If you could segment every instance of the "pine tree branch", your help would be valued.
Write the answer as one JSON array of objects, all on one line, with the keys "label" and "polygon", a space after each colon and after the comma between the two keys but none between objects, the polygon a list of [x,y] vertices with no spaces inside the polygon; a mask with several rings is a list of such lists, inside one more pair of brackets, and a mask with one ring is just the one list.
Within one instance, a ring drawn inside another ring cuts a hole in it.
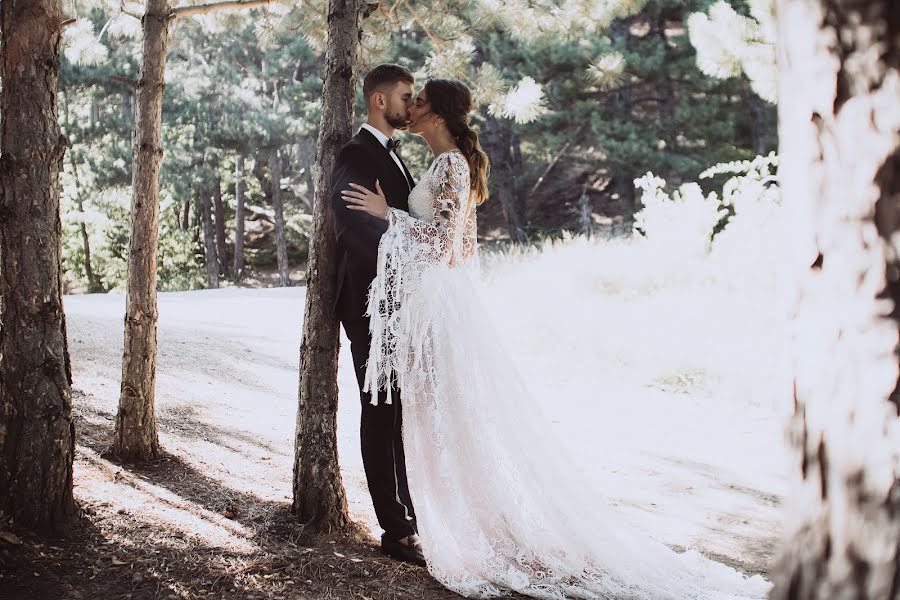
[{"label": "pine tree branch", "polygon": [[527,195],[527,199],[531,199],[543,183],[545,179],[558,162],[565,154],[569,148],[578,138],[585,129],[586,125],[582,125],[576,131],[565,144],[549,164],[541,175],[537,180]]},{"label": "pine tree branch", "polygon": [[122,76],[112,75],[110,79],[130,86],[137,89],[139,82],[136,80],[127,78]]},{"label": "pine tree branch", "polygon": [[213,13],[221,10],[240,9],[250,9],[271,4],[276,0],[224,0],[218,2],[189,6],[184,6],[172,9],[169,14],[170,19]]},{"label": "pine tree branch", "polygon": [[120,0],[120,11],[121,13],[141,21],[142,17],[139,15],[126,10],[125,5],[125,0]]}]

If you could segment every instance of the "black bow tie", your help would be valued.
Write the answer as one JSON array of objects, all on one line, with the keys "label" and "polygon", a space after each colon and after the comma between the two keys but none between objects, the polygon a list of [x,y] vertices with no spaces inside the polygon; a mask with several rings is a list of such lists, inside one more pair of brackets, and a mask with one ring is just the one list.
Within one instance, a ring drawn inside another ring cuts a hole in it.
[{"label": "black bow tie", "polygon": [[401,143],[401,141],[399,140],[389,139],[386,146],[388,151],[390,152],[396,150],[400,147]]}]

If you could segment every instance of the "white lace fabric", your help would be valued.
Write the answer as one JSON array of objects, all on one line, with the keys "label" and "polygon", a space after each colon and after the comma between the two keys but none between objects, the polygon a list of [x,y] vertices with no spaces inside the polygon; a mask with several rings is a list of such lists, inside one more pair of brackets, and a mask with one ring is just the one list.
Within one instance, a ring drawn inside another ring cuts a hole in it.
[{"label": "white lace fabric", "polygon": [[457,151],[449,151],[437,157],[419,183],[409,194],[410,213],[390,207],[388,214],[389,227],[379,245],[377,276],[369,291],[368,312],[371,318],[372,344],[363,390],[372,392],[372,404],[377,403],[377,390],[387,389],[387,403],[392,401],[392,386],[387,385],[397,374],[420,367],[422,340],[427,328],[419,310],[414,314],[415,300],[412,296],[419,289],[422,277],[427,272],[440,267],[472,266],[477,244],[477,234],[474,205],[469,198],[469,166],[463,155]]},{"label": "white lace fabric", "polygon": [[373,393],[395,379],[403,393],[404,442],[410,489],[430,573],[444,586],[467,597],[488,598],[515,592],[546,599],[585,598],[612,600],[733,600],[764,597],[770,585],[759,577],[748,578],[693,551],[679,554],[625,523],[590,479],[591,465],[580,465],[551,434],[552,430],[493,328],[477,284],[475,208],[469,193],[469,165],[458,151],[439,155],[409,197],[410,214],[390,208],[388,229],[379,245],[377,276],[369,292],[372,344],[366,376],[366,388]]}]

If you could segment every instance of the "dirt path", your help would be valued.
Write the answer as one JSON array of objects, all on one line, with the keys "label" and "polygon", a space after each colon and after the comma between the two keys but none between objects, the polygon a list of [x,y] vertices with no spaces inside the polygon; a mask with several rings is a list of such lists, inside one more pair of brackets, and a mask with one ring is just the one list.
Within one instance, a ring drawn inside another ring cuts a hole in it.
[{"label": "dirt path", "polygon": [[[26,539],[20,544],[0,540],[0,589],[14,579],[11,598],[452,598],[421,570],[381,559],[373,545],[337,539],[311,542],[288,520],[297,383],[297,354],[304,289],[237,289],[161,294],[157,402],[161,443],[168,457],[142,469],[113,464],[99,456],[109,443],[118,395],[122,341],[123,298],[119,295],[72,296],[65,299],[73,364],[78,443],[75,479],[77,497],[87,516],[76,536],[55,546]],[[762,409],[736,408],[717,400],[622,386],[557,374],[537,382],[538,397],[553,399],[546,408],[575,451],[599,467],[592,473],[628,520],[672,547],[693,547],[749,572],[769,572],[781,528],[780,498],[785,492],[784,470],[787,465],[777,417]],[[353,518],[371,533],[377,529],[365,485],[358,443],[359,402],[346,345],[341,355],[339,437],[342,472]],[[588,403],[583,395],[587,385],[598,392]]]}]

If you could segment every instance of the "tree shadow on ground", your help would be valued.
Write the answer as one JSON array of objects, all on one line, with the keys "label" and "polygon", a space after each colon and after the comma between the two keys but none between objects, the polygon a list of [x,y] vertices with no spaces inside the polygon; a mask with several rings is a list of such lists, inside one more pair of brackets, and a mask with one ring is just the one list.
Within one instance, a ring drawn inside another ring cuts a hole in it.
[{"label": "tree shadow on ground", "polygon": [[289,503],[264,500],[253,494],[231,488],[179,456],[165,455],[154,462],[139,464],[115,462],[101,456],[111,440],[113,424],[104,414],[83,406],[76,413],[76,493],[82,517],[65,538],[41,539],[20,532],[18,545],[0,537],[0,585],[5,600],[44,599],[77,600],[216,598],[242,600],[369,598],[373,600],[442,599],[459,598],[430,577],[426,570],[385,558],[372,540],[362,536],[308,536],[291,515]]}]

